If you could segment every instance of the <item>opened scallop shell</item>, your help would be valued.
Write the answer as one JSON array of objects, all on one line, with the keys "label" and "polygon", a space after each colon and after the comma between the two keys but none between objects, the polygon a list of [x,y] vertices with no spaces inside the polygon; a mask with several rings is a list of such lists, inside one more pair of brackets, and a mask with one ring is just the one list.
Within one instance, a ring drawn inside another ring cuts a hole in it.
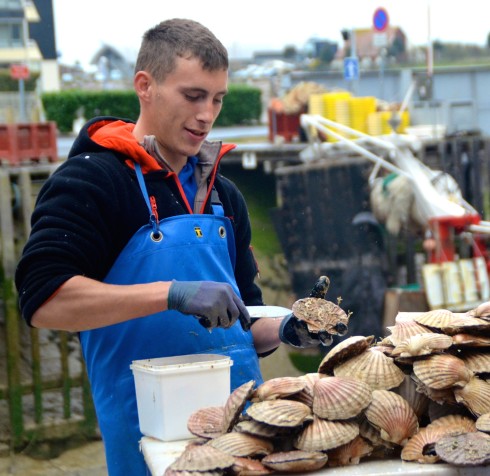
[{"label": "opened scallop shell", "polygon": [[205,445],[191,445],[187,446],[180,456],[168,467],[170,470],[179,471],[211,471],[219,469],[223,470],[232,466],[234,462],[234,457],[218,449],[207,444]]},{"label": "opened scallop shell", "polygon": [[480,431],[482,431],[486,433],[490,433],[490,413],[484,413],[478,417],[475,423],[476,429]]},{"label": "opened scallop shell", "polygon": [[406,400],[399,395],[393,392],[385,390],[375,390],[372,394],[372,401],[364,413],[371,424],[380,429],[380,434],[383,439],[389,442],[403,446],[409,438],[418,431],[418,419],[415,413]]},{"label": "opened scallop shell", "polygon": [[340,376],[351,377],[367,383],[373,390],[378,389],[389,389],[399,386],[404,379],[404,373],[394,362],[391,358],[376,350],[368,349],[363,352],[339,365],[334,368],[334,376]]},{"label": "opened scallop shell", "polygon": [[350,442],[328,451],[328,466],[333,467],[353,465],[359,464],[361,459],[372,454],[374,448],[368,440],[359,435]]},{"label": "opened scallop shell", "polygon": [[352,336],[345,339],[331,349],[323,358],[319,366],[318,371],[320,373],[330,375],[333,373],[333,369],[345,361],[363,352],[368,349],[374,338],[374,336],[367,337],[361,336]]},{"label": "opened scallop shell", "polygon": [[359,433],[359,428],[358,424],[350,421],[328,421],[314,416],[313,421],[304,428],[295,439],[294,444],[295,448],[307,451],[325,451],[347,443],[354,439]]},{"label": "opened scallop shell", "polygon": [[193,435],[205,438],[214,438],[223,433],[224,409],[223,407],[206,407],[197,410],[190,415],[187,422],[187,428]]},{"label": "opened scallop shell", "polygon": [[262,456],[270,454],[274,449],[273,443],[269,439],[253,436],[245,433],[235,432],[230,432],[222,435],[212,440],[207,444],[227,454],[234,456],[243,457]]},{"label": "opened scallop shell", "polygon": [[339,333],[343,336],[344,332],[338,332],[339,324],[343,331],[347,329],[349,319],[349,315],[335,303],[321,298],[308,297],[297,300],[292,306],[292,310],[296,318],[304,321],[307,325],[309,332],[316,333],[323,331],[335,335]]},{"label": "opened scallop shell", "polygon": [[490,462],[490,436],[482,432],[478,432],[467,433],[456,435],[447,435],[438,440],[435,445],[435,451],[442,460],[448,463],[459,466],[474,466],[485,465]]},{"label": "opened scallop shell", "polygon": [[405,321],[397,322],[395,326],[390,326],[386,328],[392,333],[386,338],[395,346],[399,345],[400,343],[413,336],[423,333],[431,332],[428,328],[424,326],[413,320],[407,320]]},{"label": "opened scallop shell", "polygon": [[414,357],[427,355],[447,349],[453,345],[453,341],[451,337],[443,334],[431,333],[421,333],[407,338],[396,346],[391,353],[391,357]]},{"label": "opened scallop shell", "polygon": [[444,389],[456,386],[465,386],[474,374],[467,368],[463,360],[450,354],[442,354],[440,355],[432,355],[422,360],[418,360],[413,363],[413,370],[415,374],[420,380],[424,384],[433,389]]},{"label": "opened scallop shell", "polygon": [[442,329],[450,326],[455,321],[455,317],[452,311],[444,309],[437,309],[428,311],[419,315],[414,317],[414,320],[418,323],[432,330],[442,331]]},{"label": "opened scallop shell", "polygon": [[254,403],[247,408],[246,413],[254,420],[276,426],[285,427],[293,427],[301,425],[306,420],[311,419],[312,415],[310,407],[298,401],[278,399],[279,400],[268,400]]},{"label": "opened scallop shell", "polygon": [[267,380],[260,385],[256,390],[252,399],[261,401],[266,400],[281,399],[297,393],[304,389],[307,383],[303,377],[278,377]]},{"label": "opened scallop shell", "polygon": [[328,458],[327,454],[320,452],[311,452],[300,450],[292,450],[294,451],[281,452],[277,452],[267,456],[262,459],[262,463],[266,466],[278,472],[291,472],[295,473],[300,472],[308,472],[318,470],[326,465]]},{"label": "opened scallop shell", "polygon": [[237,422],[241,414],[253,392],[255,381],[251,380],[237,387],[228,397],[224,407],[224,411],[222,432],[225,433],[230,431]]},{"label": "opened scallop shell", "polygon": [[368,384],[356,379],[345,377],[332,377],[328,376],[321,379],[316,383],[314,388],[313,411],[319,417],[331,420],[342,420],[352,418],[358,415],[361,411],[367,407],[371,400],[371,389]]},{"label": "opened scallop shell", "polygon": [[490,412],[490,384],[485,381],[480,379],[477,377],[473,377],[464,387],[455,389],[454,392],[456,401],[466,406],[474,415],[478,416]]}]

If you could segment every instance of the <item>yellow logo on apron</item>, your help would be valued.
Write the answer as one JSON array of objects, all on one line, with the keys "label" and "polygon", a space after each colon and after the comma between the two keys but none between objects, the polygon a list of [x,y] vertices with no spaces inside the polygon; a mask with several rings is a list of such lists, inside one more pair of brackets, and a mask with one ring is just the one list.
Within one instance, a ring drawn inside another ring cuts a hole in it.
[{"label": "yellow logo on apron", "polygon": [[202,238],[203,236],[203,235],[202,231],[200,227],[197,226],[195,227],[194,228],[195,233],[198,238]]}]

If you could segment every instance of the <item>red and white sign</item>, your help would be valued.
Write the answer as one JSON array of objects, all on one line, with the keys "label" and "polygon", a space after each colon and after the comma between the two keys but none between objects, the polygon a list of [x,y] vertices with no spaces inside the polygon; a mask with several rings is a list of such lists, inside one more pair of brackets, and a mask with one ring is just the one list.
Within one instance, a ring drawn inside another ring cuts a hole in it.
[{"label": "red and white sign", "polygon": [[12,79],[18,79],[16,80],[24,79],[28,79],[30,74],[28,66],[23,64],[12,64],[10,67],[10,75]]}]

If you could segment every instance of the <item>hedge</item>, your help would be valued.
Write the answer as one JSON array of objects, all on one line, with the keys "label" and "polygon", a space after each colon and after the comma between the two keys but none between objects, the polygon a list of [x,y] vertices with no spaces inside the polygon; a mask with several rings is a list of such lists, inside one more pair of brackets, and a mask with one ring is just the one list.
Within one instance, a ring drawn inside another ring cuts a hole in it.
[{"label": "hedge", "polygon": [[[131,90],[118,91],[110,90],[98,91],[77,90],[43,93],[41,99],[47,120],[56,122],[60,132],[71,132],[74,120],[81,112],[86,119],[101,115],[118,117],[127,119],[136,120],[139,114],[139,103],[136,94]],[[245,85],[230,84],[228,93],[224,99],[222,111],[215,124],[219,126],[227,126],[248,124],[259,121],[262,109],[261,102],[261,89]]]}]

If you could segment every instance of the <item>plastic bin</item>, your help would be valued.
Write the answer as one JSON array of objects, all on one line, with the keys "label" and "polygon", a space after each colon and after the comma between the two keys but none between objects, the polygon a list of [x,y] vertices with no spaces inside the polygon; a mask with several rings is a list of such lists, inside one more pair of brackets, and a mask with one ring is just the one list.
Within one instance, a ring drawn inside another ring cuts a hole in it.
[{"label": "plastic bin", "polygon": [[230,358],[226,356],[211,354],[195,354],[133,361],[130,367],[133,372],[135,383],[140,430],[145,435],[165,441],[186,439],[194,436],[187,430],[187,423],[190,415],[200,408],[216,406],[224,406],[230,394],[230,369],[232,362]]}]

